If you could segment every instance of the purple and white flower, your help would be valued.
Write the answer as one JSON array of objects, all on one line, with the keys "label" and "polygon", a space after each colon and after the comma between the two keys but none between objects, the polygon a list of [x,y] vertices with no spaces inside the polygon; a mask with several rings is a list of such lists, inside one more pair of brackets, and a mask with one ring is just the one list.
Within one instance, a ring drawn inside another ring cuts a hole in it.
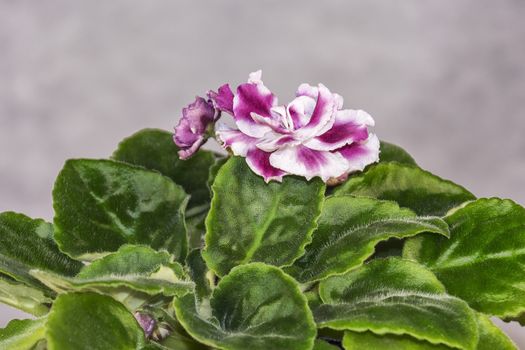
[{"label": "purple and white flower", "polygon": [[345,178],[350,173],[364,169],[367,165],[379,161],[379,141],[375,134],[369,133],[368,128],[374,125],[374,120],[366,111],[343,109],[343,99],[340,95],[332,93],[322,84],[316,87],[305,84],[300,85],[296,93],[296,98],[287,105],[279,105],[277,98],[261,81],[261,70],[250,74],[248,82],[239,86],[234,94],[227,84],[220,87],[217,93],[210,92],[209,96],[217,109],[231,114],[235,121],[237,129],[219,123],[216,127],[216,138],[224,147],[231,149],[234,155],[245,157],[250,168],[268,182],[272,180],[282,181],[283,176],[292,174],[304,177],[309,180],[314,177],[320,177],[323,181],[332,183]]},{"label": "purple and white flower", "polygon": [[183,115],[175,129],[175,133],[173,137],[175,143],[180,149],[178,153],[181,159],[186,159],[192,156],[202,146],[209,136],[208,129],[215,122],[218,117],[218,114],[211,101],[208,101],[201,97],[197,96],[195,101],[182,110]]}]

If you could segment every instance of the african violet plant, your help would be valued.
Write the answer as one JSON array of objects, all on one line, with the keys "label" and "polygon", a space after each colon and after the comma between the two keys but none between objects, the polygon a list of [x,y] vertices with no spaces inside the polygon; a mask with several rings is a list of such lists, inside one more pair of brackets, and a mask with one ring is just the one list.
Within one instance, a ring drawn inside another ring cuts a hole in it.
[{"label": "african violet plant", "polygon": [[[174,135],[160,130],[143,130],[122,141],[110,160],[75,159],[67,161],[57,178],[53,193],[55,216],[52,224],[8,211],[0,215],[0,300],[34,315],[35,319],[11,321],[0,333],[0,349],[287,349],[291,350],[366,349],[515,349],[513,343],[490,321],[489,316],[525,321],[525,209],[508,199],[477,199],[467,189],[422,170],[402,148],[379,140],[369,129],[375,122],[365,111],[343,109],[343,98],[322,86],[301,85],[293,102],[283,106],[262,83],[259,71],[233,92],[227,84],[186,107]],[[212,135],[230,152],[229,157],[198,149]],[[236,129],[217,122],[223,112],[234,117]]]}]

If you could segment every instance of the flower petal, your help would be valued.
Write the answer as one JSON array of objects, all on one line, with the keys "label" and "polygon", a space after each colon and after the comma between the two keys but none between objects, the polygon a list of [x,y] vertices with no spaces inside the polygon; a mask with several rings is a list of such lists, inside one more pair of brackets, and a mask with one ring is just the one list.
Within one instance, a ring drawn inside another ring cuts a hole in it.
[{"label": "flower petal", "polygon": [[341,154],[346,160],[348,164],[348,172],[361,171],[368,165],[379,161],[379,154],[380,142],[375,134],[370,134],[366,141],[351,144],[343,147],[335,152]]},{"label": "flower petal", "polygon": [[321,135],[304,142],[305,146],[316,150],[331,151],[352,143],[366,140],[368,137],[368,125],[375,125],[372,117],[364,111],[360,110],[341,110],[336,113],[335,121],[332,127]]},{"label": "flower petal", "polygon": [[330,178],[338,177],[347,172],[348,164],[340,153],[334,153],[323,151],[318,151],[310,149],[302,145],[296,146],[289,146],[278,150],[272,153],[270,157],[270,164],[291,174],[303,176],[308,180],[314,177],[319,176],[325,182]]},{"label": "flower petal", "polygon": [[277,98],[271,92],[260,80],[260,76],[251,76],[257,73],[251,73],[250,78],[251,82],[242,84],[237,88],[237,92],[233,100],[233,112],[234,118],[239,129],[246,134],[253,137],[260,137],[272,129],[269,126],[261,124],[253,120],[251,114],[255,113],[263,118],[272,118],[271,110],[277,103]]},{"label": "flower petal", "polygon": [[[296,91],[296,96],[307,96],[311,98],[316,99],[318,95],[318,88],[305,83],[304,83],[300,85]],[[333,93],[335,104],[338,110],[342,109],[344,101],[343,97],[337,93]]]},{"label": "flower petal", "polygon": [[308,123],[310,119],[316,104],[315,99],[308,96],[298,96],[291,102],[287,106],[287,113],[292,121],[293,127],[295,130],[299,129]]},{"label": "flower petal", "polygon": [[234,155],[246,157],[249,149],[253,147],[257,139],[249,136],[236,129],[230,127],[223,123],[218,123],[216,126],[216,137],[218,142],[225,148],[230,148]]},{"label": "flower petal", "polygon": [[263,177],[266,183],[272,180],[282,182],[282,177],[288,174],[285,171],[278,169],[271,165],[269,159],[272,153],[265,152],[261,150],[256,147],[252,147],[247,154],[246,161],[249,167],[257,174]]},{"label": "flower petal", "polygon": [[207,101],[203,98],[197,96],[194,102],[181,110],[183,115],[180,119],[178,124],[175,129],[175,133],[173,139],[176,145],[180,148],[179,155],[180,159],[187,159],[193,155],[207,139],[206,131],[209,125],[215,121],[215,110],[210,102]]},{"label": "flower petal", "polygon": [[335,102],[332,93],[323,85],[319,83],[318,94],[316,104],[311,117],[307,124],[303,127],[297,130],[296,134],[298,139],[304,140],[314,136],[318,136],[331,128],[335,120]]},{"label": "flower petal", "polygon": [[266,152],[272,152],[280,148],[291,145],[296,145],[302,143],[295,139],[292,135],[288,134],[282,134],[274,132],[267,132],[263,137],[258,139],[256,146],[260,149]]},{"label": "flower petal", "polygon": [[224,84],[218,88],[218,93],[211,90],[207,93],[208,98],[212,100],[216,109],[226,112],[233,115],[233,101],[234,95],[230,88],[229,84]]}]

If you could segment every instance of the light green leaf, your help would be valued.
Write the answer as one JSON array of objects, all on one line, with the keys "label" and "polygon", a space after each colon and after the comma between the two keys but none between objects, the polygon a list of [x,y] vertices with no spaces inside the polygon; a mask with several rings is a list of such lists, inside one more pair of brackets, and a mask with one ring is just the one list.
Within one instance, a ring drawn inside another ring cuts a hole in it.
[{"label": "light green leaf", "polygon": [[179,149],[173,141],[173,135],[169,132],[157,129],[143,129],[122,141],[112,156],[113,159],[144,167],[151,170],[155,170],[170,178],[176,183],[182,186],[187,193],[192,195],[187,208],[190,208],[210,202],[210,194],[206,186],[210,167],[215,163],[215,158],[212,152],[203,150],[198,151],[193,157],[187,160],[180,160],[177,153]]},{"label": "light green leaf", "polygon": [[446,286],[448,292],[468,302],[472,308],[487,314],[503,317],[516,316],[525,310],[525,209],[512,201],[494,198],[490,199],[479,199],[453,211],[444,219],[450,225],[451,239],[444,239],[428,235],[423,235],[407,241],[404,250],[404,257],[416,260],[430,268]]},{"label": "light green leaf", "polygon": [[353,176],[346,182],[336,189],[335,194],[347,194],[396,201],[400,206],[410,208],[419,215],[443,215],[450,209],[466,201],[475,199],[474,195],[464,188],[449,181],[440,178],[415,166],[393,162],[387,162],[371,166],[367,171]]},{"label": "light green leaf", "polygon": [[211,298],[209,309],[202,305],[197,305],[195,296],[190,294],[175,299],[174,305],[177,317],[188,333],[201,342],[220,349],[237,350],[256,350],[279,349],[296,350],[312,348],[316,332],[314,323],[306,299],[302,294],[296,282],[276,267],[259,263],[253,263],[234,268],[231,272],[220,281]]},{"label": "light green leaf", "polygon": [[0,214],[0,273],[33,287],[47,291],[43,286],[29,274],[29,270],[37,268],[43,270],[52,272],[63,275],[70,276],[76,274],[80,269],[82,265],[80,262],[73,260],[66,255],[59,251],[57,245],[53,239],[53,226],[41,219],[32,219],[22,214],[11,212],[5,212]]},{"label": "light green leaf", "polygon": [[225,275],[233,267],[255,261],[279,266],[289,264],[303,254],[305,245],[310,242],[324,198],[325,185],[319,180],[315,179],[308,182],[303,179],[289,176],[284,178],[282,183],[272,182],[266,184],[262,178],[251,171],[243,158],[233,156],[220,169],[213,186],[213,196],[211,208],[206,221],[207,232],[205,237],[206,245],[202,255],[209,268],[220,276]]},{"label": "light green leaf", "polygon": [[411,165],[417,165],[415,161],[411,155],[402,148],[394,144],[384,141],[380,141],[380,162],[390,162],[395,161],[399,163]]},{"label": "light green leaf", "polygon": [[72,290],[82,290],[97,291],[105,294],[108,293],[112,295],[124,293],[123,287],[151,295],[162,294],[166,296],[182,295],[193,290],[195,285],[185,274],[181,265],[171,261],[171,256],[166,252],[156,252],[152,248],[145,246],[124,245],[116,252],[95,261],[81,270],[77,276],[66,278],[54,275],[39,270],[31,271],[33,275],[49,287],[59,293]]},{"label": "light green leaf", "polygon": [[476,350],[517,350],[516,346],[503,331],[499,328],[485,315],[478,313],[477,318],[479,334],[479,342]]},{"label": "light green leaf", "polygon": [[207,268],[206,264],[201,255],[201,250],[196,249],[189,253],[186,260],[186,264],[188,268],[190,277],[195,284],[195,293],[199,301],[210,296],[212,292],[212,283],[214,276],[212,272]]},{"label": "light green leaf", "polygon": [[284,270],[302,283],[306,282],[320,280],[334,274],[341,274],[360,265],[374,253],[374,248],[378,242],[387,240],[391,238],[402,238],[412,236],[422,232],[432,232],[448,237],[448,225],[438,217],[418,217],[409,209],[401,208],[394,202],[348,196],[334,196],[326,199],[317,229],[313,234],[312,241],[306,248],[306,253],[290,267]]},{"label": "light green leaf", "polygon": [[[378,335],[368,331],[360,333],[346,331],[343,341],[343,345],[346,350],[379,349],[400,350],[446,350],[451,348],[447,346],[439,344],[433,344],[405,335],[396,335],[388,334]],[[487,316],[477,313],[477,320],[479,335],[479,340],[475,350],[516,350],[517,348],[509,338],[497,327],[493,324]]]},{"label": "light green leaf", "polygon": [[0,302],[11,306],[36,316],[41,316],[46,314],[49,310],[49,306],[53,300],[47,296],[39,289],[33,288],[9,278],[0,276]]},{"label": "light green leaf", "polygon": [[24,320],[14,320],[10,321],[6,328],[0,329],[0,349],[25,350],[31,350],[38,342],[44,338],[45,330],[45,325],[46,319],[43,318],[32,320],[28,319]]},{"label": "light green leaf", "polygon": [[132,314],[121,304],[110,297],[94,293],[71,293],[60,295],[56,300],[48,317],[46,337],[49,350],[63,350],[67,349],[84,350],[122,350],[139,349],[145,344],[144,333]]},{"label": "light green leaf", "polygon": [[371,260],[373,261],[344,275],[329,278],[320,283],[320,296],[325,304],[314,310],[314,315],[318,326],[342,330],[349,330],[358,332],[371,331],[377,334],[405,334],[435,344],[443,344],[464,349],[475,349],[478,339],[478,333],[475,315],[465,302],[457,298],[445,294],[443,286],[429,270],[414,262],[397,258]]},{"label": "light green leaf", "polygon": [[316,338],[314,345],[313,350],[338,350],[341,348],[337,347],[339,346],[333,345],[323,340],[317,339]]},{"label": "light green leaf", "polygon": [[380,335],[368,331],[364,332],[354,332],[346,331],[343,340],[343,346],[345,350],[383,349],[394,350],[452,350],[451,347],[441,344],[433,344],[423,340],[419,340],[413,337],[405,335],[384,334]]},{"label": "light green leaf", "polygon": [[124,243],[139,244],[146,244],[156,249],[165,249],[174,255],[176,260],[183,262],[187,249],[187,240],[184,222],[184,212],[188,197],[180,186],[156,172],[123,163],[106,160],[95,160],[81,159],[67,161],[56,181],[53,193],[55,213],[55,237],[61,249],[72,256],[88,259],[115,251]]}]

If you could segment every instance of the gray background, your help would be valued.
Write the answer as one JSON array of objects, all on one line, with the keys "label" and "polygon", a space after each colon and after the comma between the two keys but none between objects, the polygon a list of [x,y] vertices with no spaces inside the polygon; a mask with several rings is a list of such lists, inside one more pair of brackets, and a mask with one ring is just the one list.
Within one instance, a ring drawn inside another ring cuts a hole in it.
[{"label": "gray background", "polygon": [[[73,157],[104,157],[110,154],[120,139],[143,127],[173,128],[182,108],[197,95],[224,82],[238,83],[246,80],[249,72],[262,68],[264,82],[286,102],[300,82],[322,83],[344,96],[346,107],[365,109],[375,117],[379,137],[400,144],[412,153],[421,165],[433,172],[462,184],[480,196],[510,197],[525,205],[525,2],[517,0],[381,1],[187,1],[46,1],[0,0],[0,210],[15,210],[37,217],[52,218],[50,193],[54,179],[65,159]],[[21,314],[3,306],[0,310],[0,325]],[[525,332],[514,326],[513,335],[525,350]]]}]

